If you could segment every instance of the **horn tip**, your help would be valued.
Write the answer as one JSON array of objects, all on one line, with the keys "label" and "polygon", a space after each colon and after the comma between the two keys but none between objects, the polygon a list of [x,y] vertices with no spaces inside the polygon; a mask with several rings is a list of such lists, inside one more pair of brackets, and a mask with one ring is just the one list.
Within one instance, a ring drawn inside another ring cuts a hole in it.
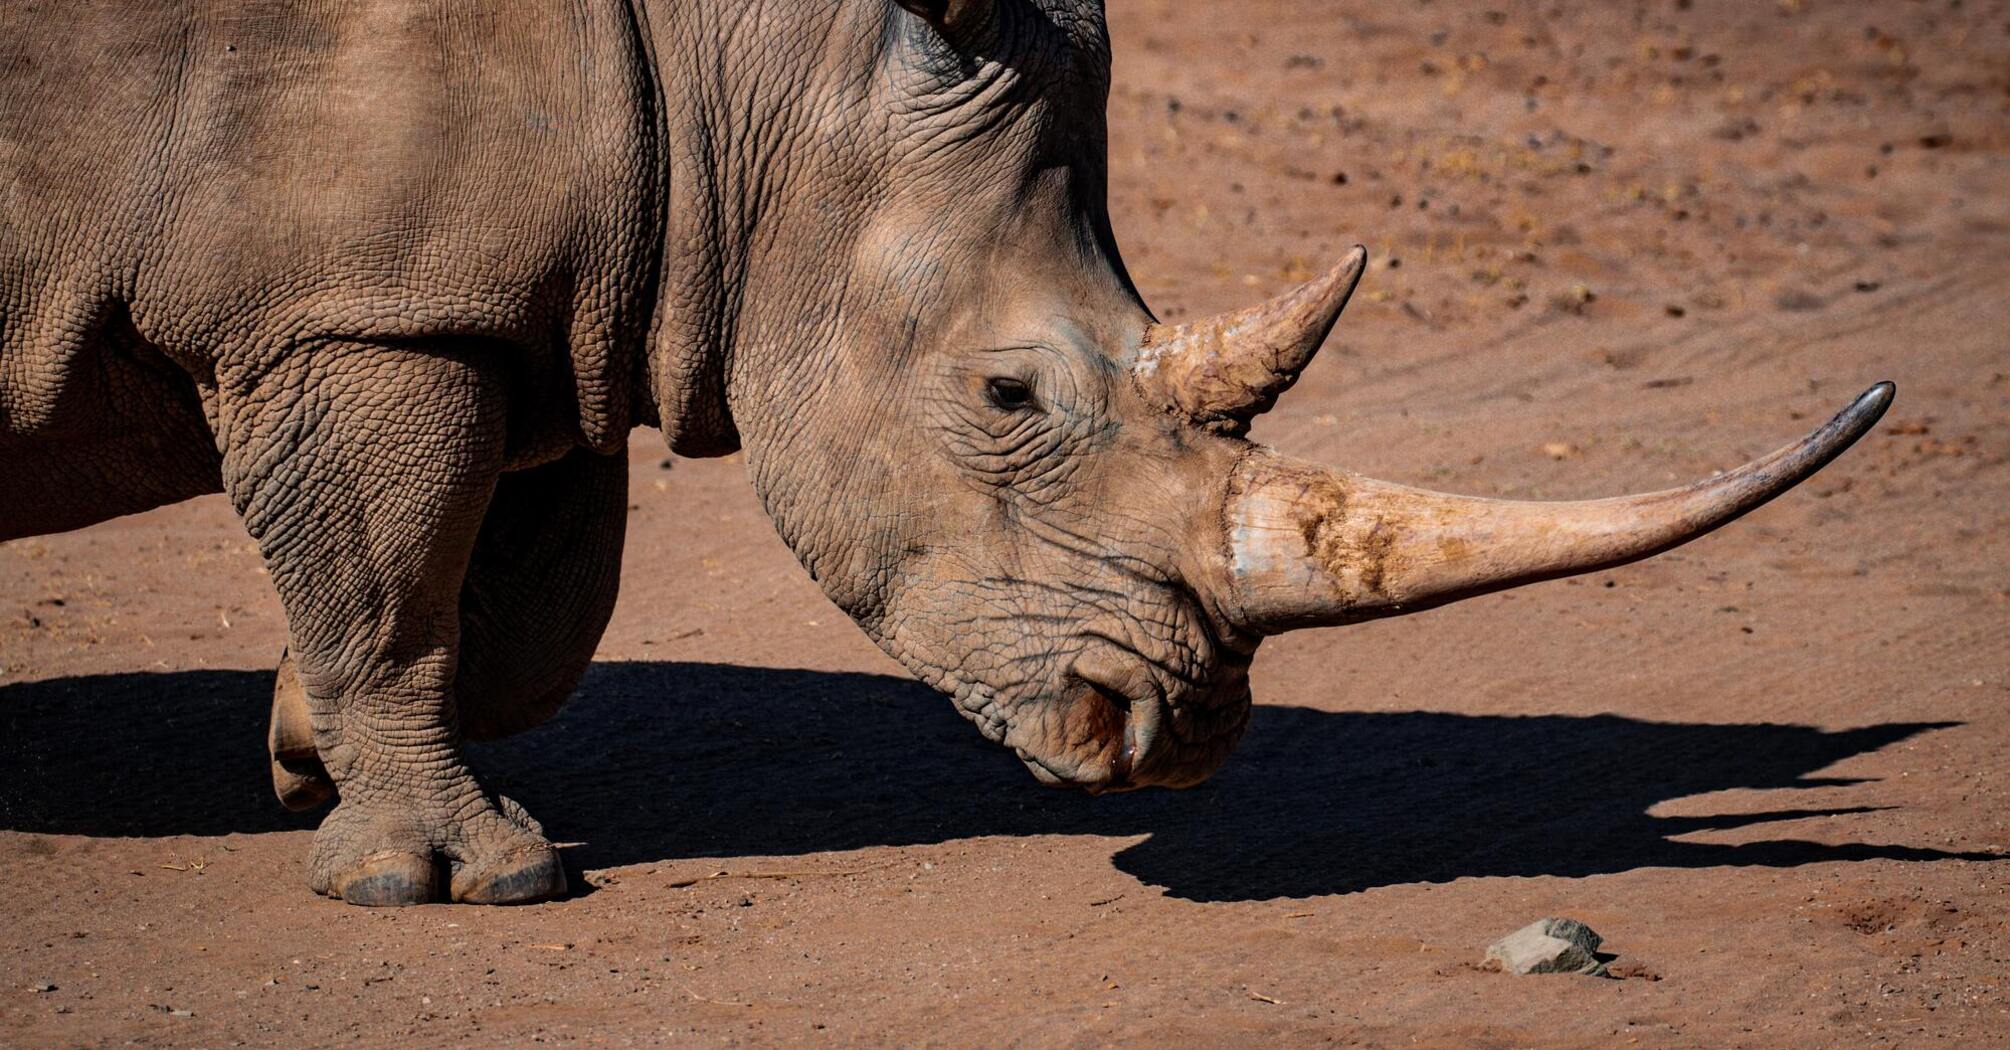
[{"label": "horn tip", "polygon": [[1885,413],[1895,398],[1895,384],[1889,381],[1880,381],[1867,389],[1836,414],[1832,420],[1806,439],[1810,446],[1822,449],[1815,467],[1826,463],[1868,433]]},{"label": "horn tip", "polygon": [[1896,386],[1893,382],[1886,380],[1875,383],[1861,394],[1840,414],[1851,430],[1866,430],[1880,419],[1895,399]]},{"label": "horn tip", "polygon": [[1356,244],[1324,274],[1315,278],[1306,287],[1320,286],[1338,292],[1340,296],[1335,311],[1336,316],[1365,272],[1369,253],[1364,245]]}]

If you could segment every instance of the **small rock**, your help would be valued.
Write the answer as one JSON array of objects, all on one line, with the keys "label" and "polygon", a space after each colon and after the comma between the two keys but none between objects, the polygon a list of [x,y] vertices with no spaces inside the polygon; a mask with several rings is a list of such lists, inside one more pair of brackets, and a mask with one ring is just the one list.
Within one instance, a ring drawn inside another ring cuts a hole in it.
[{"label": "small rock", "polygon": [[1643,963],[1621,960],[1608,965],[1605,975],[1620,980],[1635,979],[1656,982],[1662,981],[1662,975],[1651,967]]},{"label": "small rock", "polygon": [[1577,920],[1563,918],[1546,918],[1531,924],[1499,940],[1488,948],[1485,958],[1487,966],[1519,975],[1542,973],[1579,973],[1603,976],[1605,968],[1595,954],[1603,939],[1599,935]]},{"label": "small rock", "polygon": [[1789,289],[1781,292],[1775,299],[1775,305],[1781,310],[1791,312],[1806,312],[1821,309],[1826,302],[1820,297],[1803,289]]},{"label": "small rock", "polygon": [[32,983],[27,986],[29,991],[40,994],[47,993],[55,991],[57,986],[47,980],[43,980]]}]

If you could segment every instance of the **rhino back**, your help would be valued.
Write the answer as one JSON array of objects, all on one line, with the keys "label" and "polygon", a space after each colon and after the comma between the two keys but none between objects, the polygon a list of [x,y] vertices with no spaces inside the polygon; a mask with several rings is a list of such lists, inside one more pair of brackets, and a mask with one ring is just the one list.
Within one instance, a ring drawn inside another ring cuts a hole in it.
[{"label": "rhino back", "polygon": [[660,197],[653,86],[625,3],[263,3],[131,1],[0,7],[0,225],[0,287],[5,309],[0,386],[16,434],[38,413],[62,416],[65,386],[115,327],[186,371],[211,399],[218,388],[248,390],[300,348],[349,341],[453,339],[473,353],[506,355],[529,420],[514,429],[609,445],[628,429],[630,379],[648,320]]}]

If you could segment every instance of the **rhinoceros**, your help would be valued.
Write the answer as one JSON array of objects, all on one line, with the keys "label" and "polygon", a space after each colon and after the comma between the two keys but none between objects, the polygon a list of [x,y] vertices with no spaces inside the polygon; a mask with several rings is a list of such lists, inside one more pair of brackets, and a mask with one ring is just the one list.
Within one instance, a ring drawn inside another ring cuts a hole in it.
[{"label": "rhinoceros", "polygon": [[523,807],[486,791],[464,760],[462,741],[524,731],[553,715],[584,672],[614,605],[625,529],[627,435],[651,425],[684,457],[744,452],[747,471],[779,533],[836,606],[1044,782],[1101,791],[1198,783],[1223,763],[1249,718],[1251,660],[1266,635],[1394,615],[1648,556],[1708,532],[1800,482],[1870,428],[1893,395],[1880,383],[1802,442],[1688,488],[1608,500],[1533,504],[1436,494],[1282,457],[1245,436],[1313,358],[1364,271],[1361,249],[1278,299],[1192,324],[1159,323],[1125,272],[1105,207],[1109,38],[1096,0],[620,0],[254,4],[223,0],[105,0],[0,11],[0,539],[49,533],[221,490],[256,543],[289,622],[270,718],[274,788],[295,808],[334,800],[306,865],[312,889],[360,905],[532,902],[566,890],[559,855]]}]

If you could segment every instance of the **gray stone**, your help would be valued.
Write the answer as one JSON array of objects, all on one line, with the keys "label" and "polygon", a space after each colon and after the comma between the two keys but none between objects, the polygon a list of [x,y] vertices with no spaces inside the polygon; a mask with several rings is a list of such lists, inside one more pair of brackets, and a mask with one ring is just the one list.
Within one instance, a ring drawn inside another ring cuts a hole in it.
[{"label": "gray stone", "polygon": [[1486,952],[1486,962],[1512,974],[1562,973],[1603,974],[1604,966],[1594,954],[1602,943],[1601,936],[1579,921],[1565,918],[1546,918],[1515,931],[1491,945]]}]

